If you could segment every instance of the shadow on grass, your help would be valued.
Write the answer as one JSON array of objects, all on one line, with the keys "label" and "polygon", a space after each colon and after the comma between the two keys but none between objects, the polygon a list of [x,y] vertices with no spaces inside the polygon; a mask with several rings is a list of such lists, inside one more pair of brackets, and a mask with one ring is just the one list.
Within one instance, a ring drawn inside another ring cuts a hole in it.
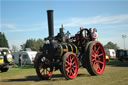
[{"label": "shadow on grass", "polygon": [[12,79],[4,80],[4,82],[17,82],[30,81],[40,81],[40,79],[36,76],[27,76],[26,78],[22,78]]},{"label": "shadow on grass", "polygon": [[[19,82],[32,81],[53,81],[66,80],[62,74],[53,74],[52,79],[50,80],[40,80],[38,76],[28,76],[24,78],[14,79],[3,80],[3,82]],[[78,74],[77,77],[90,77],[90,75],[86,74]]]},{"label": "shadow on grass", "polygon": [[111,60],[106,64],[108,65],[118,67],[128,67],[128,61],[120,62],[122,61],[116,60]]}]

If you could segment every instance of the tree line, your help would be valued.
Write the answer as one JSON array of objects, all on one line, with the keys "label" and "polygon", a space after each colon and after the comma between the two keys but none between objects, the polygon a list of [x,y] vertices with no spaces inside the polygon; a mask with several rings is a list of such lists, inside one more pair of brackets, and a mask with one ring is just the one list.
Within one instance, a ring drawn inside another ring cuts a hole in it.
[{"label": "tree line", "polygon": [[117,44],[110,41],[105,45],[104,44],[104,48],[107,49],[112,49],[116,50],[119,49],[118,45]]},{"label": "tree line", "polygon": [[25,50],[27,48],[31,48],[31,50],[35,51],[39,51],[40,47],[42,47],[43,46],[45,41],[41,39],[36,39],[38,40],[33,39],[30,39],[26,40],[26,43],[22,45],[21,46],[22,50]]},{"label": "tree line", "polygon": [[[42,47],[45,41],[41,39],[36,39],[38,40],[34,39],[28,39],[28,41],[27,39],[25,43],[21,45],[21,49],[24,50],[26,49],[24,48],[31,48],[31,50],[35,51],[39,51],[40,47]],[[9,48],[8,40],[7,39],[4,33],[0,32],[0,47],[5,47]],[[18,49],[16,46],[17,45],[12,45],[12,49],[14,52],[19,50]]]}]

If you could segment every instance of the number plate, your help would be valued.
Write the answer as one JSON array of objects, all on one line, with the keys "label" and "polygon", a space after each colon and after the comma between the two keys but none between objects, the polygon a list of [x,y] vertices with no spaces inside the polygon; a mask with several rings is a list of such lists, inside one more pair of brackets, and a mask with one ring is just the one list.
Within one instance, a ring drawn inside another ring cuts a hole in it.
[{"label": "number plate", "polygon": [[0,59],[0,63],[3,63],[3,59],[1,57]]}]

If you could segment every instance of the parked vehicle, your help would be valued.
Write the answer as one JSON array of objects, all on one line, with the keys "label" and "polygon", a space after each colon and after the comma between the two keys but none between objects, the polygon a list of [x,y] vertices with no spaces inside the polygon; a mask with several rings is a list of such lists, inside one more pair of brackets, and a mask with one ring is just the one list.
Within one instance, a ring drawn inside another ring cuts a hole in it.
[{"label": "parked vehicle", "polygon": [[37,53],[37,51],[20,51],[18,52],[13,52],[12,55],[14,56],[14,60],[15,64],[19,64],[19,55],[23,56],[22,57],[22,64],[24,65],[28,64],[26,65],[31,64],[33,64],[33,62]]},{"label": "parked vehicle", "polygon": [[116,52],[116,53],[118,60],[122,61],[127,60],[128,60],[128,50],[118,49]]},{"label": "parked vehicle", "polygon": [[11,56],[11,51],[7,48],[0,48],[0,68],[1,72],[7,72],[10,67],[14,64],[12,54]]},{"label": "parked vehicle", "polygon": [[110,57],[106,55],[106,61],[109,62]]},{"label": "parked vehicle", "polygon": [[109,58],[110,59],[116,59],[116,51],[113,49],[105,49],[106,54]]}]

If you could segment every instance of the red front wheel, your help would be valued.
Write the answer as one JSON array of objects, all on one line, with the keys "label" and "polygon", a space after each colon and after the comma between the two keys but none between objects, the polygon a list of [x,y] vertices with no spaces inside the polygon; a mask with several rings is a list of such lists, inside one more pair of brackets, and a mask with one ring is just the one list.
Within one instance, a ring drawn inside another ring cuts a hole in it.
[{"label": "red front wheel", "polygon": [[88,67],[86,67],[88,71],[91,75],[99,75],[103,73],[105,68],[106,62],[105,54],[103,46],[98,42],[96,41],[94,41],[90,43],[86,52],[87,53],[86,60],[86,66]]},{"label": "red front wheel", "polygon": [[72,79],[73,79],[77,76],[78,72],[78,68],[79,68],[78,64],[78,60],[75,54],[70,52],[67,53],[63,56],[62,67],[63,74],[67,80]]}]

